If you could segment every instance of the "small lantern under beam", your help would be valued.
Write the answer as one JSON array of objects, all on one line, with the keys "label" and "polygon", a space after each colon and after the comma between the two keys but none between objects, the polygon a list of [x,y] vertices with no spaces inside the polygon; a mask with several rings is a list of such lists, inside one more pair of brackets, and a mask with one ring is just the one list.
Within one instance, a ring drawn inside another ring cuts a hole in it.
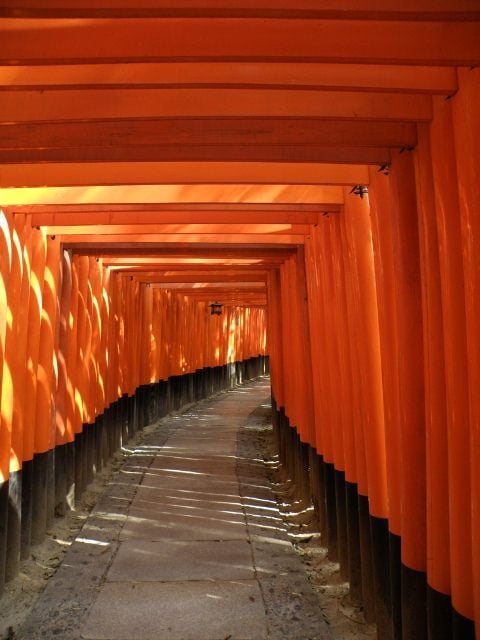
[{"label": "small lantern under beam", "polygon": [[221,315],[222,313],[222,304],[218,302],[214,302],[209,305],[211,310],[211,315]]}]

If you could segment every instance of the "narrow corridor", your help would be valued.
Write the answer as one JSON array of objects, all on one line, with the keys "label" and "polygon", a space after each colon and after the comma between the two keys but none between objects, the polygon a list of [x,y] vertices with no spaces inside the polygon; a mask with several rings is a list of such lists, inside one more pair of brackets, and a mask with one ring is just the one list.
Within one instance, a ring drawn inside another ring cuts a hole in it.
[{"label": "narrow corridor", "polygon": [[229,639],[328,640],[332,638],[302,564],[293,548],[266,475],[264,459],[258,459],[249,439],[242,438],[242,432],[262,427],[270,390],[268,379],[264,378],[193,406],[182,414],[166,417],[145,436],[102,496],[16,638],[24,640],[59,637],[63,640],[219,640]]}]

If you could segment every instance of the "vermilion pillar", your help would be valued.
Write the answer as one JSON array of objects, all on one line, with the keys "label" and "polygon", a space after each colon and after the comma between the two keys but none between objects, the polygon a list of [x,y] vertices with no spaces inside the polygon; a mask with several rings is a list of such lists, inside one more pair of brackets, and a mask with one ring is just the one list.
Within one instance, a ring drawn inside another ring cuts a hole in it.
[{"label": "vermilion pillar", "polygon": [[458,69],[460,89],[452,104],[455,148],[459,194],[459,209],[462,237],[465,290],[467,360],[469,384],[470,425],[471,495],[474,608],[477,637],[480,637],[480,467],[478,463],[480,456],[480,329],[478,320],[480,316],[480,182],[478,178],[480,169],[478,104],[480,99],[480,74],[478,69]]},{"label": "vermilion pillar", "polygon": [[[433,174],[435,189],[435,208],[437,221],[444,335],[447,422],[448,432],[450,535],[452,602],[455,611],[465,617],[474,619],[472,562],[472,542],[470,456],[470,425],[468,383],[468,363],[466,335],[465,289],[463,267],[463,248],[460,218],[458,213],[459,201],[451,103],[434,98],[434,120],[431,126],[431,139]],[[462,626],[463,622],[454,618],[455,625]]]},{"label": "vermilion pillar", "polygon": [[418,144],[415,154],[416,181],[419,224],[424,330],[425,390],[427,525],[428,634],[430,638],[450,638],[451,631],[450,608],[450,592],[449,504],[448,455],[445,375],[445,361],[438,237],[435,203],[435,188],[433,180],[429,125],[420,125],[418,129]]},{"label": "vermilion pillar", "polygon": [[46,530],[49,499],[48,492],[54,489],[51,480],[53,473],[53,449],[55,441],[54,404],[55,385],[54,379],[55,337],[57,314],[57,292],[59,276],[60,254],[60,244],[58,240],[47,238],[47,251],[43,282],[42,311],[40,327],[37,374],[37,392],[36,397],[34,474],[32,524],[32,542],[39,542],[43,540]]}]

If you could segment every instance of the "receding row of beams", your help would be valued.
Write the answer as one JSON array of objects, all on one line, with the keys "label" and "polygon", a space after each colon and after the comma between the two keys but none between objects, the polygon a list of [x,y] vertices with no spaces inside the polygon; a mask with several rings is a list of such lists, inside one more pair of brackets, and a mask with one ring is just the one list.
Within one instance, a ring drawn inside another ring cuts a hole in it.
[{"label": "receding row of beams", "polygon": [[[237,289],[229,287],[221,288],[212,287],[203,289],[196,290],[189,287],[185,288],[175,289],[175,293],[192,297],[209,302],[216,299],[217,294],[222,297],[221,302],[226,303],[226,302],[235,303],[240,300],[244,302],[251,301],[255,301],[258,305],[266,301],[266,293],[262,291]],[[163,285],[154,282],[153,287],[164,289]]]},{"label": "receding row of beams", "polygon": [[202,15],[228,17],[282,17],[343,19],[349,17],[378,20],[393,20],[409,18],[419,20],[439,20],[480,19],[480,11],[475,0],[457,0],[453,6],[451,0],[364,0],[360,3],[356,0],[324,0],[320,3],[316,0],[230,0],[226,1],[212,0],[139,0],[68,0],[64,2],[56,0],[6,0],[0,10],[0,15],[6,15],[32,17],[131,17],[135,16],[148,17],[190,16],[197,17]]},{"label": "receding row of beams", "polygon": [[121,20],[104,18],[96,19],[2,19],[0,26],[0,64],[112,62],[181,61],[308,61],[340,63],[468,66],[480,64],[480,44],[478,21],[450,21],[447,28],[439,28],[439,22],[399,20],[395,22],[361,20],[279,19],[239,18],[200,18],[134,18]]},{"label": "receding row of beams", "polygon": [[193,245],[179,244],[177,248],[163,244],[154,248],[152,244],[145,245],[143,249],[137,250],[135,244],[122,247],[117,245],[85,243],[83,251],[77,242],[64,245],[81,254],[96,256],[104,265],[126,277],[154,287],[171,290],[178,294],[187,296],[198,301],[209,303],[216,299],[226,306],[265,306],[267,302],[266,297],[266,281],[269,271],[277,269],[288,256],[297,249],[298,244],[287,247],[264,246],[260,248],[241,246],[215,245],[203,246],[197,242]]}]

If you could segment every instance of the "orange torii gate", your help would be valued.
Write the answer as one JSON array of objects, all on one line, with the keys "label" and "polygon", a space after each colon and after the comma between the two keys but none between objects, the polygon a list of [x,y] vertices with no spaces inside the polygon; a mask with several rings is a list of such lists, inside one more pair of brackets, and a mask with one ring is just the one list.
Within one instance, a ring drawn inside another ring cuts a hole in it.
[{"label": "orange torii gate", "polygon": [[[337,558],[352,595],[385,640],[465,640],[480,635],[480,403],[478,393],[480,378],[480,174],[478,106],[480,99],[480,10],[475,0],[326,0],[256,0],[106,1],[8,0],[0,10],[0,207],[0,586],[16,574],[20,556],[44,536],[48,520],[69,506],[65,497],[73,485],[77,496],[117,446],[146,422],[147,399],[154,397],[159,413],[259,373],[270,367],[275,425],[282,459],[303,501],[313,500],[332,558]],[[210,315],[209,304],[222,303],[223,315]]]}]

